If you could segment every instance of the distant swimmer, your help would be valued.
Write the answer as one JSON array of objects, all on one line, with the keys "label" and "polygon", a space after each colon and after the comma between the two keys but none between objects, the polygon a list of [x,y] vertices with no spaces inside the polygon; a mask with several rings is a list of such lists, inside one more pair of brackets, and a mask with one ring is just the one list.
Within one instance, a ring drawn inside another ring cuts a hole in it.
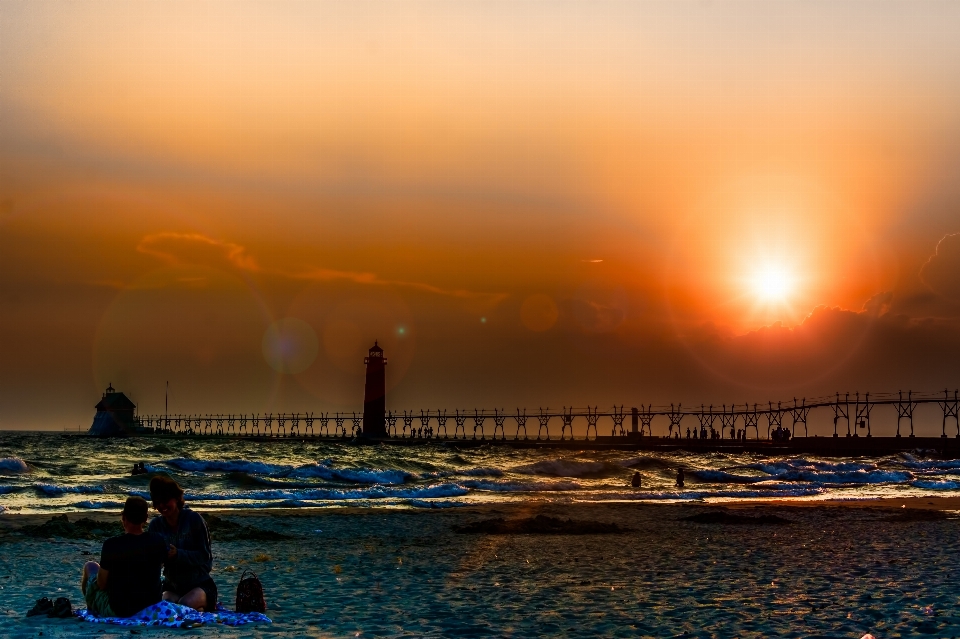
[{"label": "distant swimmer", "polygon": [[144,462],[135,463],[131,472],[131,475],[134,476],[148,473]]},{"label": "distant swimmer", "polygon": [[677,472],[676,481],[676,487],[683,488],[684,486],[684,470],[680,467]]},{"label": "distant swimmer", "polygon": [[642,481],[641,475],[638,471],[634,473],[631,484],[633,488],[637,488],[641,487]]}]

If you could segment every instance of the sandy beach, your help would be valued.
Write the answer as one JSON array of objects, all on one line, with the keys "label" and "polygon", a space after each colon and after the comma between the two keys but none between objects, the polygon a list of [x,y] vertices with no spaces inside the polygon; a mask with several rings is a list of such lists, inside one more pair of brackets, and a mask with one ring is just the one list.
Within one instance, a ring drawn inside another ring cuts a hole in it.
[{"label": "sandy beach", "polygon": [[[878,637],[955,636],[960,630],[954,565],[960,541],[951,511],[960,510],[960,497],[858,501],[736,503],[724,505],[571,504],[532,503],[429,511],[382,508],[339,508],[316,510],[203,512],[244,528],[214,531],[215,573],[223,600],[231,609],[237,580],[245,567],[258,571],[265,586],[271,625],[181,631],[141,629],[143,635],[391,637],[413,636],[710,637],[860,637],[868,631]],[[23,614],[39,596],[64,596],[81,603],[77,574],[82,562],[99,555],[101,539],[35,538],[21,532],[50,519],[40,515],[0,517],[0,585],[4,591],[0,633],[10,637],[130,636],[130,629],[96,626],[73,620],[26,619]],[[540,516],[617,525],[626,530],[611,534],[507,534],[457,533],[454,528],[499,519],[509,522]],[[277,541],[244,539],[236,532],[267,538],[271,532],[291,537]],[[83,517],[110,522],[115,514],[69,515],[71,523]]]}]

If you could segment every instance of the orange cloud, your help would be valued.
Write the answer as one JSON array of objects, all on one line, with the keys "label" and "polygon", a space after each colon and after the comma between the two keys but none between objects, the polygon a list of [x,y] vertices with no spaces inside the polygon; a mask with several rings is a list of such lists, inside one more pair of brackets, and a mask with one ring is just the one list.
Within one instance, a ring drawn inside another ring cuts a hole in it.
[{"label": "orange cloud", "polygon": [[230,242],[213,239],[199,233],[187,234],[172,232],[163,232],[145,236],[137,246],[139,252],[157,257],[172,264],[206,264],[227,265],[237,269],[253,272],[261,272],[260,266],[247,252],[243,246]]},{"label": "orange cloud", "polygon": [[297,272],[280,269],[262,268],[256,259],[252,257],[244,246],[231,242],[214,239],[198,233],[161,232],[145,236],[136,247],[139,252],[157,257],[171,264],[200,264],[238,269],[243,271],[259,273],[290,279],[319,282],[346,281],[361,285],[393,286],[414,289],[434,294],[479,301],[492,307],[498,304],[508,296],[502,293],[487,293],[458,289],[445,289],[426,283],[383,279],[374,273],[350,271],[325,268],[315,268]]}]

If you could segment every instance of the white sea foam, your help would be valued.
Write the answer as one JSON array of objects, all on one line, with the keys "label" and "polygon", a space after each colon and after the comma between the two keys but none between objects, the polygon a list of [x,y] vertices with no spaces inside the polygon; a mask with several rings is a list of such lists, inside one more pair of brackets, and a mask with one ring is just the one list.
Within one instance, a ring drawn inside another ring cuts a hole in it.
[{"label": "white sea foam", "polygon": [[34,486],[37,490],[49,496],[57,496],[69,493],[74,494],[102,494],[106,491],[104,487],[99,485],[78,485],[68,486],[45,483],[35,483]]},{"label": "white sea foam", "polygon": [[862,470],[835,472],[824,472],[808,470],[794,470],[775,474],[772,478],[782,481],[799,481],[824,484],[845,485],[853,484],[858,485],[892,483],[903,483],[913,479],[913,474],[906,471]]},{"label": "white sea foam", "polygon": [[122,502],[106,500],[104,501],[95,501],[85,500],[77,502],[71,505],[79,508],[88,509],[117,508],[121,507],[125,504]]},{"label": "white sea foam", "polygon": [[453,497],[465,495],[469,492],[465,487],[450,483],[431,486],[403,488],[383,487],[374,487],[358,489],[267,490],[259,491],[231,491],[196,493],[186,493],[185,498],[189,501],[213,501],[236,500],[266,501],[283,500],[337,500],[409,498]]},{"label": "white sea foam", "polygon": [[291,466],[239,459],[229,460],[198,460],[183,458],[176,458],[164,461],[168,465],[183,470],[193,472],[244,472],[252,474],[262,474],[267,475],[292,470]]},{"label": "white sea foam", "polygon": [[821,488],[794,488],[782,490],[728,490],[706,491],[680,490],[674,491],[640,491],[597,494],[584,498],[591,501],[627,500],[674,500],[681,501],[700,500],[708,498],[729,498],[738,499],[812,496],[821,494],[825,491]]},{"label": "white sea foam", "polygon": [[200,473],[215,472],[241,472],[253,475],[288,478],[314,478],[355,483],[382,484],[393,485],[403,483],[413,475],[402,470],[357,468],[334,468],[329,460],[297,466],[267,463],[242,459],[224,460],[200,460],[181,458],[166,460],[165,463],[181,470]]},{"label": "white sea foam", "polygon": [[911,483],[911,486],[932,490],[952,490],[960,488],[960,482],[943,480],[944,481],[922,480],[916,480]]},{"label": "white sea foam", "polygon": [[392,469],[342,468],[333,468],[325,461],[320,463],[308,464],[272,475],[293,478],[317,478],[346,481],[356,483],[361,483],[395,485],[403,483],[414,476],[406,471]]}]

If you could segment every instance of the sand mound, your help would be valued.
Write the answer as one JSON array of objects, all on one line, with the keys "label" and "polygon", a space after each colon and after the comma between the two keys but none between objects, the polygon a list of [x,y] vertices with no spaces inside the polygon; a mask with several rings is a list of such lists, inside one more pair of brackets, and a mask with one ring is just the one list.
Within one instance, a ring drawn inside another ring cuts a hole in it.
[{"label": "sand mound", "polygon": [[74,522],[70,522],[67,514],[54,516],[48,521],[38,525],[24,526],[18,531],[22,534],[33,537],[48,538],[58,537],[69,539],[92,539],[103,538],[118,535],[123,532],[119,522],[99,522],[84,517]]},{"label": "sand mound", "polygon": [[203,515],[212,539],[219,541],[279,541],[293,539],[293,537],[279,532],[239,524],[211,514]]}]

